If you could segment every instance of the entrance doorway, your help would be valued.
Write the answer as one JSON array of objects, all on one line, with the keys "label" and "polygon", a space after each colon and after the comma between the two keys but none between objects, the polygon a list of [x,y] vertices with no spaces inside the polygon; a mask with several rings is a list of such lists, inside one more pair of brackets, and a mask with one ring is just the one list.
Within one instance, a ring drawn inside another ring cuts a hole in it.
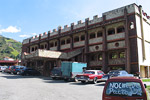
[{"label": "entrance doorway", "polygon": [[50,76],[50,73],[51,71],[54,67],[56,62],[54,61],[45,61],[43,71],[43,75],[46,76]]}]

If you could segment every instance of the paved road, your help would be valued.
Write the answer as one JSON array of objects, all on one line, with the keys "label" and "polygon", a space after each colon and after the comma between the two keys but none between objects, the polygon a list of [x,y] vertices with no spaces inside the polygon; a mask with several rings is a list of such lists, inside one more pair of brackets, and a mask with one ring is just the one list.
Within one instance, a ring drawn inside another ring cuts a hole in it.
[{"label": "paved road", "polygon": [[4,73],[0,73],[0,100],[101,100],[102,96],[103,86],[104,88],[104,82],[103,82],[96,84],[83,84],[79,82],[78,83],[72,82],[65,82],[62,80],[52,80],[48,77],[42,77],[26,76],[12,75]]}]

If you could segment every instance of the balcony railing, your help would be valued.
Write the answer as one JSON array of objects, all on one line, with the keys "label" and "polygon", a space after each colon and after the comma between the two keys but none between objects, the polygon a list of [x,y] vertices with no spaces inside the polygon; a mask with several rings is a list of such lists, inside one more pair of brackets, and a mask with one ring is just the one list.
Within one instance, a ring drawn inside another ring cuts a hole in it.
[{"label": "balcony railing", "polygon": [[108,63],[109,61],[109,65],[121,64],[125,64],[125,58],[121,58],[119,59],[109,59]]}]

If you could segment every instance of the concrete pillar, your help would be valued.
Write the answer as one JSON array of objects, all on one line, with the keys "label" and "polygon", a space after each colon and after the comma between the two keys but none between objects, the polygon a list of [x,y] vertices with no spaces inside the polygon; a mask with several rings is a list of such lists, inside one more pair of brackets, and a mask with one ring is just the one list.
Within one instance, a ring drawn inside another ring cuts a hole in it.
[{"label": "concrete pillar", "polygon": [[[105,73],[108,72],[108,58],[107,45],[107,32],[105,26],[103,28],[103,42],[102,47],[103,45],[102,50],[103,50],[102,55],[102,69]],[[104,14],[103,19],[103,25],[105,23],[106,17]]]},{"label": "concrete pillar", "polygon": [[130,66],[131,68],[130,61],[130,42],[129,38],[128,25],[128,19],[127,14],[127,10],[125,7],[124,11],[124,15],[125,23],[124,22],[125,26],[125,44],[126,48],[125,53],[126,58],[125,65],[125,69],[129,74],[131,69]]},{"label": "concrete pillar", "polygon": [[71,43],[70,41],[71,44],[70,45],[71,51],[74,47],[74,45],[73,34],[72,36],[74,24],[73,22],[71,25],[71,31],[70,35],[71,33],[70,38]]},{"label": "concrete pillar", "polygon": [[84,50],[85,53],[84,60],[87,64],[87,67],[89,67],[89,54],[88,56],[89,49],[89,44],[88,46],[89,42],[88,28],[89,18],[85,19],[85,52]]}]

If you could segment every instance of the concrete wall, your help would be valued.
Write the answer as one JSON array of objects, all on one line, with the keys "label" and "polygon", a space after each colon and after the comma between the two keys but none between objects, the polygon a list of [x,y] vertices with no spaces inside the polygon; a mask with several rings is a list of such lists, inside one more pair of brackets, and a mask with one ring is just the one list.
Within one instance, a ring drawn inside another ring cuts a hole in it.
[{"label": "concrete wall", "polygon": [[[125,46],[125,41],[118,41],[109,43],[108,44],[107,46],[108,50],[111,49],[124,48]],[[118,45],[118,46],[115,45],[119,44]]]},{"label": "concrete wall", "polygon": [[142,38],[141,27],[140,20],[139,16],[136,16],[136,22],[137,32],[138,40],[137,38],[138,48],[138,54],[139,64],[145,66],[150,66],[150,25],[148,24],[144,21],[143,22],[143,27],[144,35],[145,43],[144,41],[145,47],[145,54],[146,58],[147,59],[143,60],[143,52],[142,47],[143,49],[142,42]]}]

